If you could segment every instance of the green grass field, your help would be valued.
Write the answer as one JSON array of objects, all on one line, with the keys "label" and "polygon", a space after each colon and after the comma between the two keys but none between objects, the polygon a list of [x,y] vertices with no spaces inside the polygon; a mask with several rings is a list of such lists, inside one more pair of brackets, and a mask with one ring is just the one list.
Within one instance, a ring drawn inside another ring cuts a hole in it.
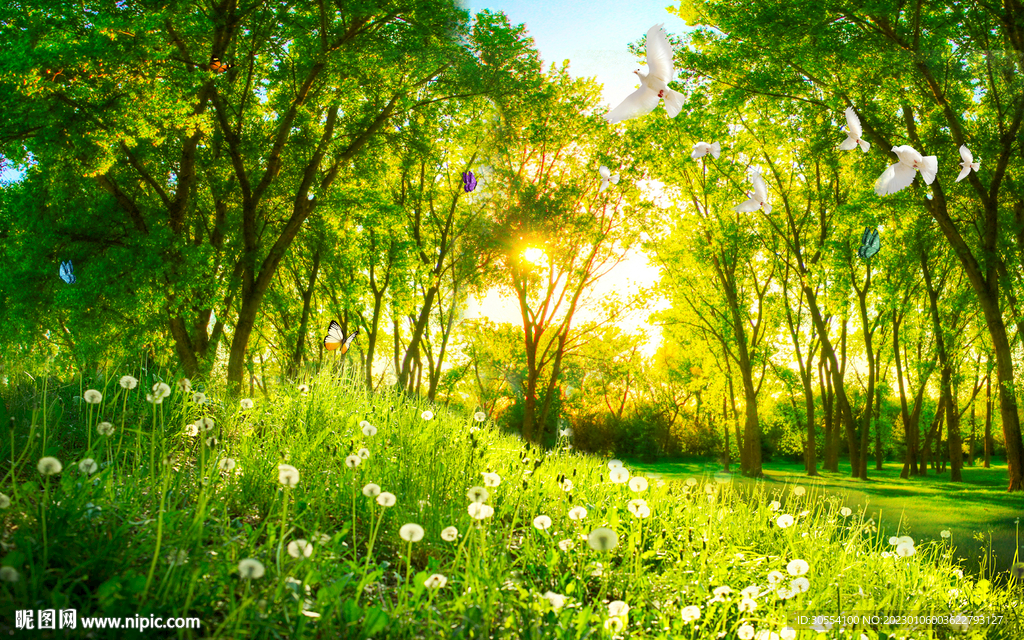
[{"label": "green grass field", "polygon": [[[432,407],[419,400],[386,394],[369,395],[358,385],[324,375],[269,398],[230,400],[213,387],[201,395],[151,379],[125,390],[114,378],[83,394],[87,401],[38,393],[38,410],[6,436],[0,459],[10,460],[0,481],[3,554],[0,569],[0,633],[26,635],[24,611],[74,609],[79,617],[195,618],[201,628],[154,633],[157,638],[371,638],[662,639],[825,640],[829,638],[1008,638],[1022,631],[1020,580],[1001,584],[965,573],[957,566],[949,544],[920,532],[889,541],[853,497],[827,495],[814,484],[749,483],[683,464],[646,467],[577,453],[563,439],[554,450],[540,450],[502,432],[484,415]],[[997,624],[915,623],[906,628],[860,620],[841,633],[838,626],[798,624],[800,615],[841,613],[1002,616]],[[122,638],[126,631],[91,631],[94,638]],[[655,478],[653,470],[683,478],[681,482]],[[59,630],[36,637],[65,637]]]},{"label": "green grass field", "polygon": [[[948,471],[937,474],[930,470],[928,475],[905,480],[899,478],[903,463],[884,463],[882,471],[876,471],[872,461],[867,482],[850,478],[849,462],[840,462],[840,473],[819,470],[820,477],[812,478],[805,475],[803,463],[770,462],[764,465],[765,475],[761,481],[752,481],[733,474],[736,482],[749,485],[762,481],[768,491],[782,491],[787,486],[801,485],[821,491],[825,496],[839,496],[850,507],[863,508],[881,523],[884,531],[900,535],[907,533],[918,539],[940,540],[942,531],[948,531],[957,556],[965,560],[964,569],[991,577],[992,572],[1007,572],[1016,560],[1024,558],[1024,539],[1020,535],[1020,519],[1024,512],[1024,494],[1005,492],[1007,473],[1005,461],[986,470],[978,460],[976,466],[963,468],[963,483],[950,483]],[[631,462],[630,466],[648,475],[665,479],[711,476],[722,471],[721,464],[698,459],[651,463]]]}]

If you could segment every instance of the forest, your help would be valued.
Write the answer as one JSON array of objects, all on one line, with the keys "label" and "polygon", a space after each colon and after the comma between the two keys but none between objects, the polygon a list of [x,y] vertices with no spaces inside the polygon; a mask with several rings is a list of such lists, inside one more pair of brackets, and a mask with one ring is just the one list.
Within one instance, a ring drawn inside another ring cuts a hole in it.
[{"label": "forest", "polygon": [[[202,615],[205,637],[401,637],[554,637],[612,637],[628,626],[637,637],[795,638],[793,602],[857,601],[869,609],[1006,611],[1023,570],[1014,541],[1008,592],[956,569],[948,529],[934,542],[894,534],[886,551],[873,514],[803,487],[733,489],[732,477],[759,483],[775,465],[797,465],[796,483],[842,474],[865,488],[893,464],[909,493],[932,475],[959,488],[969,472],[998,473],[1006,509],[1024,492],[1020,375],[1024,375],[1024,40],[1024,3],[980,1],[682,0],[629,46],[639,65],[636,95],[608,107],[597,79],[576,74],[571,60],[543,63],[527,24],[448,0],[88,0],[78,3],[13,1],[0,12],[0,423],[3,605],[47,602],[101,615]],[[706,478],[683,483],[642,477],[642,465],[698,460]],[[840,555],[849,566],[843,587],[814,578]],[[625,285],[622,276],[647,261],[657,278]],[[515,311],[513,321],[493,311],[499,298]],[[132,550],[107,568],[118,543]],[[925,584],[913,603],[895,596]]]}]

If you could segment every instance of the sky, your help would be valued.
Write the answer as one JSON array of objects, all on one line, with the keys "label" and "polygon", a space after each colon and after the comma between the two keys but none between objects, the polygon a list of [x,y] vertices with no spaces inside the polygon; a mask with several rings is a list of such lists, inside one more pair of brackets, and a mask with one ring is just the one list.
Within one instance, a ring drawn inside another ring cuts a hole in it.
[{"label": "sky", "polygon": [[[504,12],[512,24],[524,24],[547,70],[553,62],[559,66],[568,58],[570,75],[581,77],[595,77],[604,87],[604,99],[607,106],[614,107],[639,86],[638,77],[632,73],[636,68],[647,69],[628,51],[629,44],[640,40],[653,25],[663,23],[668,34],[680,34],[686,30],[686,22],[666,11],[672,0],[638,0],[630,2],[613,2],[609,0],[470,0],[462,4],[474,14],[484,9]],[[595,292],[598,296],[610,290],[625,294],[656,283],[659,269],[649,264],[645,256],[637,251],[598,283]],[[493,289],[483,300],[471,300],[466,317],[488,316],[492,321],[521,324],[518,301]],[[644,331],[650,339],[644,354],[652,355],[660,343],[660,332],[646,321],[649,314],[641,313],[619,326],[630,332]],[[664,308],[664,300],[651,300],[649,311]],[[576,318],[586,320],[594,317],[583,310]]]}]

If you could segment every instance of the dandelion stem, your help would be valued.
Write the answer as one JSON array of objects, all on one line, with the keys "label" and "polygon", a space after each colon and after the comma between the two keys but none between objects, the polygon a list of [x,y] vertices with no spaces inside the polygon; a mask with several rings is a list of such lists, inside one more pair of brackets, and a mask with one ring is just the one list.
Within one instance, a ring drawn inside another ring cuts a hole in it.
[{"label": "dandelion stem", "polygon": [[163,519],[167,489],[167,485],[170,475],[169,471],[163,474],[163,482],[161,488],[160,503],[158,512],[156,541],[153,556],[148,574],[143,596],[143,601],[145,601],[152,583],[156,566],[159,556],[162,541]]}]

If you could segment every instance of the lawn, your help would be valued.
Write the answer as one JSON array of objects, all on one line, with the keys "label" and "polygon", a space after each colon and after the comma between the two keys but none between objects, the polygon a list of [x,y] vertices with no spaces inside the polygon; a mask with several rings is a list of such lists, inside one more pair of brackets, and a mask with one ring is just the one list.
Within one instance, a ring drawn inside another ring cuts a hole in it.
[{"label": "lawn", "polygon": [[[771,462],[764,465],[764,478],[757,481],[748,480],[735,473],[730,476],[742,485],[764,483],[766,491],[786,495],[785,486],[801,485],[820,491],[826,496],[839,496],[846,505],[859,509],[863,507],[881,523],[885,535],[908,533],[917,539],[940,540],[942,531],[948,531],[957,556],[965,560],[964,569],[973,573],[1007,571],[1018,558],[1024,558],[1024,540],[1019,535],[1020,518],[1024,513],[1024,493],[1006,493],[1007,468],[1004,461],[985,469],[978,460],[976,466],[963,468],[963,483],[949,483],[949,471],[914,477],[908,481],[899,478],[903,463],[888,462],[878,472],[871,463],[868,482],[850,478],[849,462],[840,463],[840,473],[821,471],[818,478],[807,477],[802,463]],[[631,467],[652,477],[678,479],[723,476],[720,463],[699,459],[663,460],[656,463],[629,462]]]}]

